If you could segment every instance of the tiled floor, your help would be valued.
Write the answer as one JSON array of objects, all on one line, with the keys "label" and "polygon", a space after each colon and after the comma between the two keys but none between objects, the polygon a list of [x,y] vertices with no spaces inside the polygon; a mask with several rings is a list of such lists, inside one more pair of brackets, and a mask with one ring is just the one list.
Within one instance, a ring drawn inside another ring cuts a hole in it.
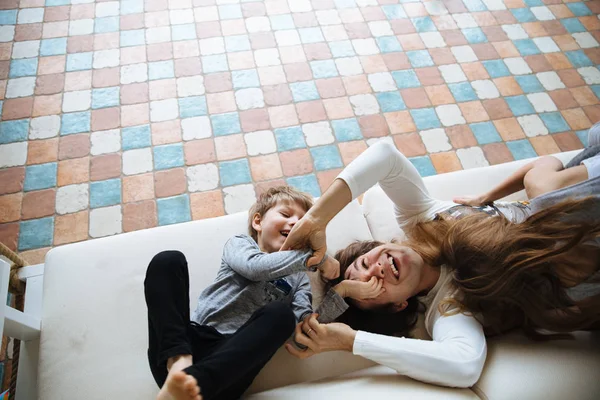
[{"label": "tiled floor", "polygon": [[132,0],[112,1],[74,0],[0,0],[0,240],[37,262],[52,246],[156,226],[216,216],[245,209],[253,202],[257,192],[270,185],[288,183],[318,196],[344,166],[375,140],[390,140],[413,161],[423,176],[582,147],[585,130],[600,118],[600,19],[600,1],[522,0],[434,0],[430,1],[354,0]]}]

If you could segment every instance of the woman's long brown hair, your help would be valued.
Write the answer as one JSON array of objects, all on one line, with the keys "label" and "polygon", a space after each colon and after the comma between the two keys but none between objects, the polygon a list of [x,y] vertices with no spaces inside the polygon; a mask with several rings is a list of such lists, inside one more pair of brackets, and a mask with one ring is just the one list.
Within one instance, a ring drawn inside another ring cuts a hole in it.
[{"label": "woman's long brown hair", "polygon": [[422,256],[425,262],[433,266],[448,265],[453,271],[453,282],[458,290],[456,296],[440,304],[442,313],[449,314],[459,312],[472,313],[482,320],[488,334],[501,333],[520,325],[530,337],[540,338],[544,330],[555,332],[567,332],[588,328],[600,322],[600,294],[577,303],[566,294],[568,288],[585,281],[600,269],[600,251],[585,242],[600,237],[600,225],[597,221],[575,218],[584,210],[600,210],[600,202],[596,197],[578,200],[568,200],[539,212],[518,224],[512,223],[503,217],[491,217],[483,213],[478,213],[456,220],[440,220],[417,224],[410,233],[409,241],[404,243]]}]

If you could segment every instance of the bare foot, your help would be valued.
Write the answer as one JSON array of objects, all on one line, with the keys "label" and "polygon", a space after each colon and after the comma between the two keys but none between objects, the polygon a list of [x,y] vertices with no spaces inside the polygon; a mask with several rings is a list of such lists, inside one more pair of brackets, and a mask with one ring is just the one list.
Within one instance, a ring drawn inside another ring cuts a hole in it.
[{"label": "bare foot", "polygon": [[165,383],[157,396],[157,400],[202,400],[200,393],[200,389],[195,378],[193,376],[189,375],[182,371],[170,371]]}]

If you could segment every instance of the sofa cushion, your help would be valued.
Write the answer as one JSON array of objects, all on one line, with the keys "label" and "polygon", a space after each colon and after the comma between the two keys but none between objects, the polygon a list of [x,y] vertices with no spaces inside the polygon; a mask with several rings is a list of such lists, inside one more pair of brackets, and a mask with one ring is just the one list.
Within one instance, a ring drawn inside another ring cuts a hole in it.
[{"label": "sofa cushion", "polygon": [[248,397],[248,400],[262,400],[275,399],[296,400],[315,399],[350,400],[383,399],[456,400],[480,399],[475,393],[468,389],[455,389],[436,386],[420,382],[407,377],[398,375],[395,370],[382,366],[376,366],[340,376],[309,383],[302,383],[259,393]]},{"label": "sofa cushion", "polygon": [[[200,291],[215,278],[219,266],[223,245],[230,236],[246,231],[247,212],[218,218],[162,227],[54,248],[47,254],[44,282],[44,297],[38,386],[44,400],[73,399],[151,399],[158,391],[147,364],[147,315],[143,292],[143,281],[148,263],[155,254],[163,250],[174,249],[182,251],[188,259],[191,286],[190,305],[193,311]],[[252,386],[253,391],[270,389],[284,385],[341,374],[374,365],[370,361],[345,353],[327,353],[302,362],[281,350],[267,366]],[[358,203],[353,201],[328,227],[328,245],[333,252],[355,240],[371,239],[370,235]]]}]

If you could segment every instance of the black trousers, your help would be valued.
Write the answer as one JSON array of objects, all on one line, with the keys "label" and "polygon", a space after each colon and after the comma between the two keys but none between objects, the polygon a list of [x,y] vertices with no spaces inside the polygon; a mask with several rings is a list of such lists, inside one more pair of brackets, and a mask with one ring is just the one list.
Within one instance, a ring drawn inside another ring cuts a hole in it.
[{"label": "black trousers", "polygon": [[148,308],[149,345],[148,356],[150,367],[155,380],[160,388],[164,383],[168,373],[166,366],[169,358],[178,355],[192,354],[194,364],[183,371],[197,379],[204,400],[223,399],[238,399],[251,384],[256,376],[277,350],[291,335],[295,327],[295,318],[290,306],[280,302],[273,302],[257,310],[245,324],[233,335],[223,335],[212,327],[199,325],[190,321],[189,296],[189,276],[186,258],[180,251],[165,251],[156,255],[149,264],[144,282],[146,303]]}]

